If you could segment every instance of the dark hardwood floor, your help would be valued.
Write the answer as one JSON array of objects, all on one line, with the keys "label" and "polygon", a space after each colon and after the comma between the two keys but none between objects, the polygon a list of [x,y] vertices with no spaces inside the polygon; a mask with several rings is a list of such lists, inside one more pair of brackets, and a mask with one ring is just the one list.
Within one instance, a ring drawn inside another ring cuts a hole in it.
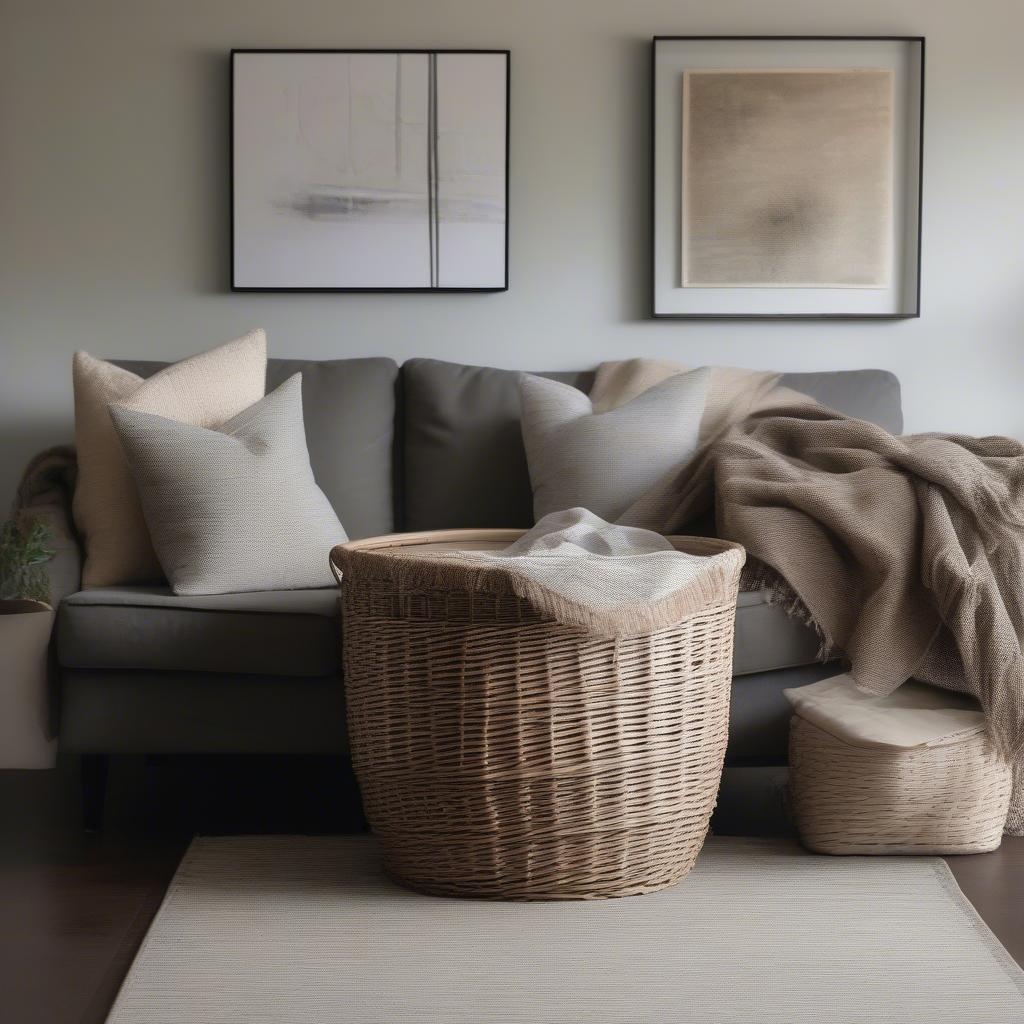
[{"label": "dark hardwood floor", "polygon": [[[54,772],[0,772],[0,1024],[101,1024],[192,835],[265,832],[330,833],[362,831],[362,817],[346,764],[330,759],[238,758],[164,759],[118,758],[113,763],[103,831],[88,835],[80,827],[78,762],[64,758]],[[949,859],[961,888],[1014,957],[1024,964],[1024,841],[1007,839],[997,853]],[[775,801],[752,789],[757,784],[741,770],[727,775],[715,824],[717,832],[777,833],[786,829]]]},{"label": "dark hardwood floor", "polygon": [[953,857],[946,859],[961,889],[986,923],[1019,964],[1024,965],[1024,838],[1005,838],[999,850],[989,854]]},{"label": "dark hardwood floor", "polygon": [[362,832],[362,812],[347,763],[332,758],[113,758],[102,831],[88,834],[81,827],[80,784],[78,759],[60,758],[56,771],[30,772],[0,771],[0,1024],[102,1024],[188,843],[194,834],[297,833]]}]

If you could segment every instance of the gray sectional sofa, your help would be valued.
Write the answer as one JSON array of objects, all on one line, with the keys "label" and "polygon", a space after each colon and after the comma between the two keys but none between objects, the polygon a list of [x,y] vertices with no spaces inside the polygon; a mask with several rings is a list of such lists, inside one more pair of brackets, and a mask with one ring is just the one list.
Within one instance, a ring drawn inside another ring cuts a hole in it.
[{"label": "gray sectional sofa", "polygon": [[[336,594],[331,590],[254,593],[208,597],[175,597],[165,585],[78,590],[73,570],[58,612],[56,638],[59,679],[59,724],[62,749],[88,755],[91,813],[95,816],[105,755],[121,753],[344,753],[346,742]],[[532,524],[532,496],[520,432],[516,372],[416,359],[399,366],[385,358],[327,361],[270,360],[268,389],[301,370],[308,442],[315,476],[353,539],[395,531],[461,527],[525,527]],[[760,593],[741,594],[737,617],[729,763],[752,765],[785,764],[788,714],[781,689],[822,678],[835,668],[815,663],[818,643],[813,632],[766,603]],[[860,371],[787,375],[783,382],[849,415],[876,422],[896,434],[903,428],[898,380],[886,371]],[[581,372],[548,375],[588,390],[593,375]],[[123,362],[145,377],[164,364]]]}]

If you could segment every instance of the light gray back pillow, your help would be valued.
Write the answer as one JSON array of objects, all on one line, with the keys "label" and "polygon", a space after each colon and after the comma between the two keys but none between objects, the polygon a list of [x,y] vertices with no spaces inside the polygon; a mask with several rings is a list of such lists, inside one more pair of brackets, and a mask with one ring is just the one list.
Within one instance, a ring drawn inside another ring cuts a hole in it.
[{"label": "light gray back pillow", "polygon": [[534,516],[537,521],[548,513],[581,506],[612,523],[666,474],[681,465],[697,448],[698,435],[711,375],[707,367],[669,378],[616,409],[595,415],[590,398],[573,386],[523,373],[520,382],[523,438],[534,496]]},{"label": "light gray back pillow", "polygon": [[175,593],[189,595],[333,586],[327,560],[332,547],[348,538],[331,505],[313,479],[304,432],[300,374],[295,374],[269,395],[215,429],[204,429],[111,403],[111,416],[139,489],[142,507],[157,556]]}]

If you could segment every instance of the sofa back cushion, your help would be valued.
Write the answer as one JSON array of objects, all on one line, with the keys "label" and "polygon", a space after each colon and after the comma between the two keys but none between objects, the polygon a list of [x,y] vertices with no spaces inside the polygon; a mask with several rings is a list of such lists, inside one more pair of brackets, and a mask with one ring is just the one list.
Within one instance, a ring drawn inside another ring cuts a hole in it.
[{"label": "sofa back cushion", "polygon": [[889,371],[870,369],[783,374],[780,383],[815,399],[823,405],[856,419],[876,424],[892,434],[902,434],[903,424],[900,384],[898,378]]},{"label": "sofa back cushion", "polygon": [[[294,374],[301,371],[304,424],[310,460],[316,482],[332,504],[349,537],[355,539],[394,531],[393,447],[398,366],[388,358],[366,358],[329,361],[268,359],[266,391],[270,392]],[[146,378],[167,364],[147,361],[117,361],[118,365]]]},{"label": "sofa back cushion", "polygon": [[[415,530],[467,527],[529,527],[533,524],[533,497],[521,433],[518,388],[519,372],[413,358],[402,367],[403,492],[399,517],[402,529]],[[785,374],[780,382],[852,417],[871,421],[896,434],[903,430],[899,382],[891,372],[877,370]],[[590,392],[593,382],[592,372],[540,374]]]},{"label": "sofa back cushion", "polygon": [[[402,529],[411,530],[468,527],[527,527],[533,524],[533,496],[521,433],[517,371],[463,365],[428,359],[412,359],[402,367],[403,423],[403,472]],[[549,373],[540,375],[589,391],[593,383],[593,373]]]}]

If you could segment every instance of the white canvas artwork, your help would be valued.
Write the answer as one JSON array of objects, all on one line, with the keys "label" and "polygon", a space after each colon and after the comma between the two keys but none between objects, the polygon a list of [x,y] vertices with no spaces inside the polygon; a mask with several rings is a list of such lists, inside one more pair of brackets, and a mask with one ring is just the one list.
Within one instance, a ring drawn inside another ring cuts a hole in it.
[{"label": "white canvas artwork", "polygon": [[508,54],[504,52],[312,52],[236,51],[233,56],[233,287],[243,289],[435,289],[496,290],[506,288]]}]

